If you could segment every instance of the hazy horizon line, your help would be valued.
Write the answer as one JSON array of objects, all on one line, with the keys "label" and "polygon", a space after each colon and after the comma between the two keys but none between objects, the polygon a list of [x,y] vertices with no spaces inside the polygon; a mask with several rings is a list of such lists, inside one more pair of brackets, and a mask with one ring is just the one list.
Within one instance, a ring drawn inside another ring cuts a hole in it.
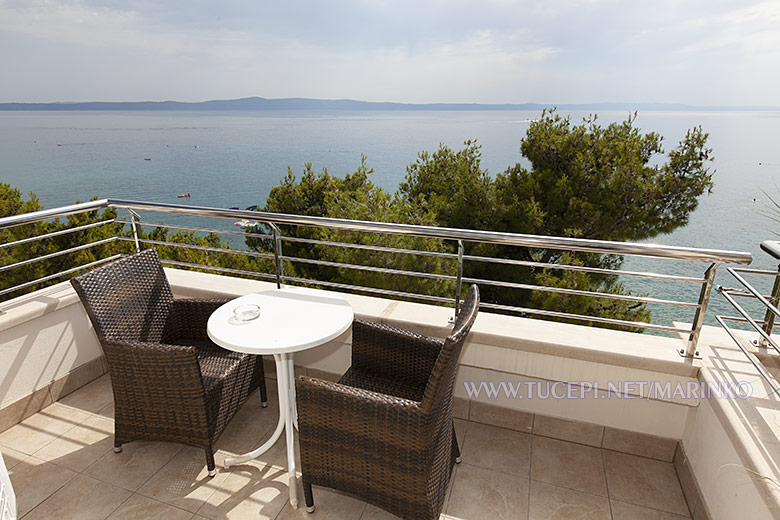
[{"label": "hazy horizon line", "polygon": [[409,103],[386,101],[367,101],[348,99],[329,99],[294,97],[284,98],[267,98],[253,96],[233,99],[215,99],[191,102],[170,100],[156,101],[65,101],[43,102],[0,102],[0,110],[162,110],[185,110],[190,109],[223,110],[353,110],[367,109],[388,110],[537,110],[557,108],[563,110],[593,109],[632,110],[780,110],[779,106],[755,105],[694,105],[682,103],[642,102],[620,102],[610,101],[583,103],[481,103],[471,102],[451,103],[445,102],[423,103]]}]

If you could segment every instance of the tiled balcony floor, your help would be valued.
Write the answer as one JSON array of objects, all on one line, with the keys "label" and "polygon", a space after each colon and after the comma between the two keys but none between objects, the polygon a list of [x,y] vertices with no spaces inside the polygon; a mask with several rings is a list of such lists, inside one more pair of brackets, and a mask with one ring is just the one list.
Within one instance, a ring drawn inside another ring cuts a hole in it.
[{"label": "tiled balcony floor", "polygon": [[[317,511],[309,516],[303,507],[293,511],[289,503],[285,467],[286,455],[283,439],[258,460],[226,470],[220,466],[226,456],[251,450],[269,436],[275,426],[278,410],[273,381],[269,381],[269,408],[261,409],[258,396],[252,396],[221,437],[217,446],[217,477],[207,477],[203,450],[168,443],[140,442],[126,444],[121,454],[112,453],[113,409],[109,378],[104,376],[1,434],[0,446],[16,492],[20,518],[137,519],[143,518],[188,519],[247,518],[251,519],[364,520],[392,519],[396,517],[351,497],[314,486]],[[666,520],[690,518],[673,464],[458,419],[456,426],[462,449],[463,464],[457,465],[442,519],[597,519]]]}]

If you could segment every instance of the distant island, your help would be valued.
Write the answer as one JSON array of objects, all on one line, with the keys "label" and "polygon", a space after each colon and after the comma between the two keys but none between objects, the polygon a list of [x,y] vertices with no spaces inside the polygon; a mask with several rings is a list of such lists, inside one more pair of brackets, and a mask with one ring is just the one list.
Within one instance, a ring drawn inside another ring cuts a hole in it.
[{"label": "distant island", "polygon": [[327,111],[359,110],[368,111],[441,111],[512,110],[535,111],[556,107],[561,110],[603,110],[682,111],[707,110],[780,110],[780,107],[760,106],[700,106],[681,104],[611,102],[584,104],[547,104],[533,103],[511,104],[449,103],[415,104],[388,102],[372,102],[352,100],[332,100],[301,98],[286,98],[270,99],[259,97],[250,97],[230,100],[214,100],[199,102],[158,101],[131,102],[66,102],[44,103],[0,103],[0,110],[6,111],[193,111],[300,110],[314,111],[318,110]]}]

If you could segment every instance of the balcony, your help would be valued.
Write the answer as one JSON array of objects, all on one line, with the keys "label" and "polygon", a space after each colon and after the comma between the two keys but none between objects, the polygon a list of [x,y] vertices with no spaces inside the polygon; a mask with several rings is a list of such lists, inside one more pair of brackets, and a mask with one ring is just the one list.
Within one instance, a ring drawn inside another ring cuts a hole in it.
[{"label": "balcony", "polygon": [[[722,329],[702,325],[697,311],[690,324],[674,323],[672,335],[658,336],[538,320],[489,308],[481,310],[463,355],[456,390],[456,426],[464,460],[456,468],[442,518],[454,519],[489,518],[775,518],[780,510],[780,415],[772,384]],[[315,488],[318,506],[313,516],[289,506],[284,475],[284,446],[281,442],[258,460],[226,470],[219,465],[225,457],[250,450],[269,436],[277,418],[275,404],[262,410],[258,398],[250,399],[217,443],[217,476],[208,479],[200,450],[167,443],[129,443],[120,455],[112,452],[112,398],[102,354],[81,305],[67,281],[0,303],[0,446],[18,496],[20,518],[62,517],[93,518],[392,518],[387,513],[342,494]],[[357,316],[443,337],[454,309],[433,302],[380,291],[356,293],[345,287],[332,287],[348,299]],[[171,267],[165,269],[177,297],[235,296],[299,280],[282,279],[283,272],[260,273],[271,282],[236,277],[235,273],[195,272]],[[296,371],[331,379],[348,367],[350,338],[349,333],[296,358]],[[748,395],[691,395],[688,388],[744,388]],[[754,336],[742,331],[731,331],[746,344]],[[289,259],[275,250],[274,267]],[[275,385],[270,382],[271,403],[275,403]],[[273,364],[266,364],[268,378],[273,379]],[[700,250],[685,250],[689,254],[714,255]],[[706,299],[691,308],[705,311]]]}]

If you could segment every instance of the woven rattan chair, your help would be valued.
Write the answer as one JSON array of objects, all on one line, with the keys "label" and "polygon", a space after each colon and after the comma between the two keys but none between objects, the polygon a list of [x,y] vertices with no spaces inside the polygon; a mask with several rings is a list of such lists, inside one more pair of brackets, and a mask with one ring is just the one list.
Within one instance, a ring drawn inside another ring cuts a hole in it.
[{"label": "woven rattan chair", "polygon": [[444,501],[453,463],[460,457],[452,421],[453,390],[461,349],[478,312],[479,294],[477,286],[470,287],[464,306],[456,319],[451,334],[443,341],[385,325],[355,320],[352,329],[352,366],[338,383],[301,376],[296,379],[297,402],[302,478],[307,510],[314,512],[312,483],[347,492],[405,519],[424,520],[438,518]]},{"label": "woven rattan chair", "polygon": [[115,407],[114,451],[119,452],[123,443],[139,440],[169,441],[204,448],[210,477],[216,473],[212,446],[252,391],[260,387],[263,406],[267,400],[262,360],[259,356],[236,353],[220,348],[207,338],[206,324],[211,312],[228,300],[174,299],[156,251],[149,249],[102,266],[71,280],[91,320],[105,354],[112,384]]}]

